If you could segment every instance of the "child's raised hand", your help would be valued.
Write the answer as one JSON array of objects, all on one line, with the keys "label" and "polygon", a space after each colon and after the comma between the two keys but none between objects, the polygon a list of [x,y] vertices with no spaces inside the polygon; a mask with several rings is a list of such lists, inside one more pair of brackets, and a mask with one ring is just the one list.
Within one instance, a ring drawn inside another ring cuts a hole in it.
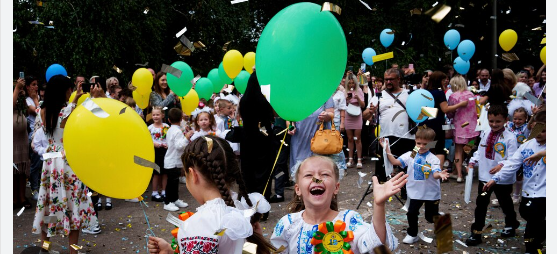
[{"label": "child's raised hand", "polygon": [[173,254],[174,252],[172,249],[171,245],[163,239],[162,238],[154,237],[149,237],[148,246],[149,253],[166,254]]},{"label": "child's raised hand", "polygon": [[401,172],[395,176],[388,181],[383,184],[379,184],[376,176],[373,177],[373,183],[374,203],[377,205],[382,205],[393,195],[399,192],[403,186],[407,183],[407,179],[408,175]]},{"label": "child's raised hand", "polygon": [[450,175],[447,171],[448,170],[444,170],[440,172],[439,173],[439,174],[442,180],[444,180],[444,181],[448,179]]}]

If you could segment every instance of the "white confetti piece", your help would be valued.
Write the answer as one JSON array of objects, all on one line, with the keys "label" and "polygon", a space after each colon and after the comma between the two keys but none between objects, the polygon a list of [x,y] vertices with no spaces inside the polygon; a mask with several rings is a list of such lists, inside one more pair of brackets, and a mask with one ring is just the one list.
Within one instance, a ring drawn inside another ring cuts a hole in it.
[{"label": "white confetti piece", "polygon": [[17,214],[17,216],[19,216],[24,212],[25,208],[26,207],[22,207],[21,209]]},{"label": "white confetti piece", "polygon": [[235,0],[230,2],[232,3],[230,4],[232,4],[240,3],[245,2],[249,0]]},{"label": "white confetti piece", "polygon": [[465,243],[460,240],[459,241],[458,239],[454,241],[460,244],[465,247],[468,247]]},{"label": "white confetti piece", "polygon": [[367,205],[367,207],[368,205],[371,209],[372,205],[368,200]]},{"label": "white confetti piece", "polygon": [[439,4],[438,3],[438,2],[436,2],[431,6],[434,7]]},{"label": "white confetti piece", "polygon": [[[359,0],[364,6],[370,10],[372,10],[372,9],[368,4],[361,0]],[[545,24],[545,21],[544,22]]]}]

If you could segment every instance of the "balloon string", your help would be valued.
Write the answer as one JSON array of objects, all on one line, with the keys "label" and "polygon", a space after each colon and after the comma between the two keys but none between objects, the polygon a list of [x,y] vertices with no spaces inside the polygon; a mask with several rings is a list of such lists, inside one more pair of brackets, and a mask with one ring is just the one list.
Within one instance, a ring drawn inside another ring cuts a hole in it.
[{"label": "balloon string", "polygon": [[399,138],[388,147],[390,147],[396,143],[405,136],[409,133],[414,129],[418,127],[418,125],[415,126],[409,130],[409,131],[402,135],[403,136]]},{"label": "balloon string", "polygon": [[[273,172],[274,170],[279,157],[283,146],[285,143],[285,139],[288,132],[284,131],[284,135],[280,145],[279,150],[275,159],[272,170],[264,189],[262,195],[264,196],[267,189],[269,183],[273,175]],[[284,130],[286,130],[289,128],[287,127],[288,128]]]},{"label": "balloon string", "polygon": [[[145,205],[145,207],[148,207],[146,203],[143,200],[139,202],[140,206],[142,209],[147,223],[148,227],[146,230],[146,246],[148,246],[149,236],[157,237],[156,236],[154,232],[153,232],[151,227],[150,224],[148,217],[146,214],[145,208],[142,206]],[[147,249],[146,247],[147,253],[149,253],[148,247]]]}]

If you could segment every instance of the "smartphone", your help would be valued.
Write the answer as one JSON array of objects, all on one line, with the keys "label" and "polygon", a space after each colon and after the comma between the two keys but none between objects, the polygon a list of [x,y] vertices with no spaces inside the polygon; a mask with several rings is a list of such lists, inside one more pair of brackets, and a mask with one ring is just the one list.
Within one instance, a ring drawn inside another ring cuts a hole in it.
[{"label": "smartphone", "polygon": [[352,71],[353,73],[353,66],[348,66],[348,71]]},{"label": "smartphone", "polygon": [[352,98],[353,94],[352,93],[348,93],[348,94],[347,98],[350,99]]},{"label": "smartphone", "polygon": [[366,63],[361,63],[361,67],[359,68],[363,71],[361,72],[365,72],[366,67]]},{"label": "smartphone", "polygon": [[19,72],[19,78],[20,78],[24,79],[25,75],[24,76],[24,72]]},{"label": "smartphone", "polygon": [[91,85],[93,85],[87,82],[83,82],[82,85],[82,89],[83,93],[90,93]]}]

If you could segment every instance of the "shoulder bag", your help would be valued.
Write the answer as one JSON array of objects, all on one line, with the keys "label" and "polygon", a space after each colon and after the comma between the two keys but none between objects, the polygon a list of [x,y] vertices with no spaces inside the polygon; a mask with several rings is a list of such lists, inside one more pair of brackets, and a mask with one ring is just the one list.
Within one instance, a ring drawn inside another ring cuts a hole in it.
[{"label": "shoulder bag", "polygon": [[339,131],[335,129],[334,121],[331,121],[332,125],[331,126],[331,130],[324,130],[324,124],[322,121],[320,127],[316,132],[314,136],[311,140],[311,143],[310,147],[312,152],[316,154],[326,155],[337,154],[342,150],[343,140],[341,136]]}]

